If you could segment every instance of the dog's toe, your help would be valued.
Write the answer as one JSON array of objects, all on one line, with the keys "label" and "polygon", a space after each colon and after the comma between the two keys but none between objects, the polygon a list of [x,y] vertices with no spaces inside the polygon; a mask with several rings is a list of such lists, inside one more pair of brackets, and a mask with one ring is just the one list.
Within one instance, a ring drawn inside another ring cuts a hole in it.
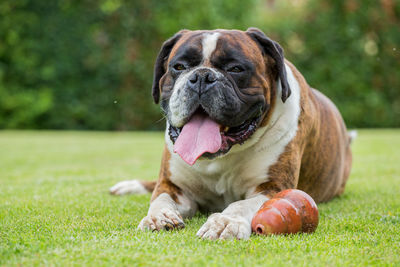
[{"label": "dog's toe", "polygon": [[158,214],[148,214],[147,216],[143,218],[138,227],[138,229],[145,231],[146,230],[157,231],[162,230],[166,230],[181,229],[185,227],[185,225],[180,215],[174,211],[167,209],[163,209],[165,210],[161,210]]},{"label": "dog's toe", "polygon": [[219,239],[248,239],[251,233],[251,229],[250,225],[245,218],[238,216],[229,215],[225,215],[220,213],[215,213],[209,217],[207,221],[200,229],[197,233],[197,236],[204,239],[208,239],[212,240]]}]

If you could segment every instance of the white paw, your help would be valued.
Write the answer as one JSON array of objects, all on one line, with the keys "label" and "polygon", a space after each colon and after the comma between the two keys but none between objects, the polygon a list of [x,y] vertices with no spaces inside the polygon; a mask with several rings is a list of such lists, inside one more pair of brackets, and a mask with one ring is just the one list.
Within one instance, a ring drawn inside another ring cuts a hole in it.
[{"label": "white paw", "polygon": [[181,229],[185,227],[185,225],[180,214],[176,211],[164,208],[159,211],[153,214],[149,214],[141,220],[140,225],[139,223],[138,229],[145,231],[145,230],[158,231],[164,229],[166,230]]},{"label": "white paw", "polygon": [[112,187],[109,190],[110,194],[117,195],[136,194],[145,194],[150,192],[137,180],[126,180],[128,181],[123,181],[116,184]]},{"label": "white paw", "polygon": [[209,239],[213,240],[218,239],[248,239],[251,234],[251,227],[249,222],[244,218],[240,216],[229,215],[225,215],[220,213],[214,213],[209,217],[207,221],[200,229],[197,233],[197,236],[204,239]]}]

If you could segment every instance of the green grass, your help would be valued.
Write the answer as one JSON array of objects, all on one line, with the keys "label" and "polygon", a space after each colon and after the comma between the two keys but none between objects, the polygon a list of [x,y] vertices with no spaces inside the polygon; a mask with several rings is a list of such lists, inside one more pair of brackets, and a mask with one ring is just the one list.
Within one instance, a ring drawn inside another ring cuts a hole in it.
[{"label": "green grass", "polygon": [[319,205],[320,223],[315,233],[286,236],[260,237],[254,235],[248,241],[210,241],[197,239],[194,234],[206,220],[206,216],[198,215],[194,218],[186,221],[187,228],[180,231],[152,233],[137,232],[136,228],[140,220],[147,212],[150,195],[114,197],[108,194],[108,188],[120,180],[138,178],[151,180],[157,177],[163,142],[161,133],[101,133],[79,132],[0,132],[0,265],[92,265],[161,265],[197,266],[210,265],[222,266],[283,265],[317,266],[364,265],[400,265],[400,130],[362,130],[353,145],[354,157],[353,170],[344,195],[328,203]]}]

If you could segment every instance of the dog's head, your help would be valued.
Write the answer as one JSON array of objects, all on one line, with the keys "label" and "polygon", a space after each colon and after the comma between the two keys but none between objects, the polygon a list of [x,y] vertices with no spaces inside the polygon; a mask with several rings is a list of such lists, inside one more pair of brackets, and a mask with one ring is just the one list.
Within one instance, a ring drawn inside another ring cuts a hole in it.
[{"label": "dog's head", "polygon": [[[201,155],[210,158],[227,153],[235,144],[243,144],[257,129],[262,123],[269,111],[277,89],[277,80],[281,85],[281,99],[284,103],[290,95],[290,89],[287,81],[282,48],[258,29],[250,28],[246,32],[235,30],[192,31],[184,30],[179,32],[164,43],[156,60],[152,93],[155,103],[161,102],[161,107],[169,123],[169,136],[174,144],[177,140],[187,148],[189,142],[201,142],[196,147],[182,149],[196,159]],[[211,145],[206,142],[213,142],[218,144]],[[181,133],[186,136],[180,138]],[[196,140],[204,138],[209,140]],[[182,143],[179,138],[184,139]]]}]

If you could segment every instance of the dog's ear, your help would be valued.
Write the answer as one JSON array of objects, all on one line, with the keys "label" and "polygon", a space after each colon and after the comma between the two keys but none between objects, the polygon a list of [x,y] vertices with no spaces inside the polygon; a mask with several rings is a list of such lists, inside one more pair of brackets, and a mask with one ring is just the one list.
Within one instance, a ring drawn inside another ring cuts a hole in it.
[{"label": "dog's ear", "polygon": [[285,68],[284,59],[284,55],[283,50],[280,45],[276,42],[267,37],[262,31],[256,28],[250,28],[245,32],[260,45],[264,53],[269,55],[275,60],[281,84],[282,90],[282,94],[281,98],[284,103],[289,96],[290,96],[291,92],[287,79],[287,76]]},{"label": "dog's ear", "polygon": [[160,80],[165,73],[166,73],[165,62],[168,58],[171,51],[173,47],[176,43],[182,36],[187,30],[181,30],[172,37],[166,41],[164,42],[156,59],[155,65],[154,68],[153,80],[152,91],[152,95],[155,103],[158,104],[160,96],[160,91],[159,84]]}]

